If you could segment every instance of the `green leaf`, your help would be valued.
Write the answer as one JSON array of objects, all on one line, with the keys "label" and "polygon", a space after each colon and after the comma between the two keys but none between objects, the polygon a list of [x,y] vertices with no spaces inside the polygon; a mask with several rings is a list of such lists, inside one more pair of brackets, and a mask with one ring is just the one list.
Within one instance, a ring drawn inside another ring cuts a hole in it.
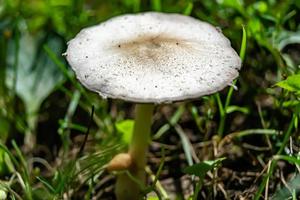
[{"label": "green leaf", "polygon": [[161,1],[159,0],[151,0],[151,6],[153,10],[158,12],[162,10],[161,5]]},{"label": "green leaf", "polygon": [[[24,102],[26,108],[27,114],[34,114],[38,111],[41,104],[50,94],[58,84],[60,84],[63,79],[62,73],[42,49],[42,44],[48,45],[56,54],[61,55],[65,43],[59,38],[55,36],[49,36],[39,35],[33,36],[25,32],[21,34],[19,43],[20,45],[18,53],[14,47],[14,40],[10,41],[8,45],[8,71],[6,83],[10,89],[14,89],[13,87],[14,73],[16,76],[16,81],[15,92]],[[13,67],[14,61],[16,54],[19,61],[15,73]]]},{"label": "green leaf", "polygon": [[184,10],[183,14],[188,16],[189,15],[190,15],[193,9],[193,2],[188,2],[188,3]]},{"label": "green leaf", "polygon": [[247,43],[247,32],[244,26],[242,26],[242,39],[241,46],[240,50],[239,55],[242,61],[244,61],[246,53]]},{"label": "green leaf", "polygon": [[14,171],[14,167],[11,160],[9,156],[4,149],[0,148],[0,176],[7,175],[7,174],[12,172]]},{"label": "green leaf", "polygon": [[155,196],[154,196],[147,197],[147,200],[159,200],[159,198]]},{"label": "green leaf", "polygon": [[182,145],[186,158],[187,161],[190,167],[191,166],[193,165],[193,161],[191,148],[191,144],[188,137],[187,136],[183,130],[179,125],[176,125],[175,128],[176,131],[180,137],[181,143],[182,141]]},{"label": "green leaf", "polygon": [[250,20],[249,21],[247,25],[248,31],[250,34],[251,35],[257,40],[261,40],[263,30],[263,26],[260,20],[256,18],[254,18]]},{"label": "green leaf", "polygon": [[43,199],[45,200],[58,199],[53,195],[45,188],[41,187],[36,187],[38,188],[34,188],[33,191],[33,199]]},{"label": "green leaf", "polygon": [[228,114],[234,112],[240,112],[245,114],[249,114],[249,109],[247,107],[243,107],[232,105],[233,106],[228,106],[226,109],[226,113]]},{"label": "green leaf", "polygon": [[118,132],[122,134],[122,140],[127,144],[129,144],[131,140],[134,126],[134,120],[130,120],[126,119],[128,120],[123,120],[116,123],[115,125]]},{"label": "green leaf", "polygon": [[7,198],[7,191],[5,190],[6,189],[1,187],[0,190],[0,200],[6,200]]},{"label": "green leaf", "polygon": [[204,161],[200,163],[196,164],[195,164],[184,169],[184,173],[186,173],[192,175],[198,176],[201,180],[203,180],[207,172],[214,169],[219,167],[220,166],[222,161],[226,159],[227,158],[218,158],[220,159]]},{"label": "green leaf", "polygon": [[7,172],[6,166],[5,163],[4,156],[6,152],[2,149],[0,149],[0,176],[2,176],[6,174]]},{"label": "green leaf", "polygon": [[287,155],[276,155],[275,154],[274,159],[279,160],[284,160],[296,165],[296,164],[299,165],[300,165],[300,158],[299,158],[295,156]]},{"label": "green leaf", "polygon": [[9,123],[8,119],[7,119],[0,114],[0,141],[1,141],[5,142],[9,134],[10,127],[10,123]]},{"label": "green leaf", "polygon": [[262,1],[258,1],[254,3],[253,6],[255,9],[261,13],[266,13],[268,10],[268,4],[266,2]]},{"label": "green leaf", "polygon": [[291,191],[295,190],[298,191],[300,190],[300,175],[297,175],[287,182],[287,185],[288,187],[285,186],[277,189],[273,197],[271,198],[274,200],[291,199],[292,193],[291,195]]},{"label": "green leaf", "polygon": [[41,177],[36,177],[36,179],[40,181],[45,187],[47,189],[52,193],[55,194],[56,192],[54,187],[53,189],[53,185],[52,187],[51,183],[48,182],[45,178]]},{"label": "green leaf", "polygon": [[217,0],[218,3],[226,7],[232,8],[242,13],[245,13],[244,8],[243,2],[240,0]]},{"label": "green leaf", "polygon": [[286,108],[287,107],[294,107],[300,104],[300,101],[298,100],[287,100],[289,101],[284,101],[282,105],[282,106]]},{"label": "green leaf", "polygon": [[285,47],[290,44],[299,44],[300,42],[300,31],[295,32],[283,30],[282,32],[281,30],[275,42],[275,44],[279,50],[281,50]]},{"label": "green leaf", "polygon": [[278,86],[291,92],[298,92],[296,93],[300,94],[300,74],[297,74],[290,76],[285,80],[281,81],[276,84],[276,86]]}]

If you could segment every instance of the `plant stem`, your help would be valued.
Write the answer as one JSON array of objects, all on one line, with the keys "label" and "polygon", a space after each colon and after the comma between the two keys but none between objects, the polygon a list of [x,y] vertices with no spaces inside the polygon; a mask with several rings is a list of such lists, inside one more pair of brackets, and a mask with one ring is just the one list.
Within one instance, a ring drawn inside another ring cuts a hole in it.
[{"label": "plant stem", "polygon": [[198,199],[198,195],[200,190],[202,187],[202,182],[203,181],[199,180],[196,185],[195,187],[195,191],[193,196],[193,200],[197,200]]},{"label": "plant stem", "polygon": [[27,115],[26,118],[28,127],[27,128],[25,132],[24,139],[24,151],[26,152],[30,152],[35,148],[36,144],[36,139],[37,141],[36,134],[36,130],[38,123],[38,108],[33,108],[35,109],[29,109],[29,111],[27,111]]},{"label": "plant stem", "polygon": [[219,93],[218,92],[215,96],[217,101],[218,106],[220,115],[220,119],[219,126],[217,132],[221,139],[223,136],[223,135],[225,124],[226,113],[223,106]]},{"label": "plant stem", "polygon": [[132,158],[132,164],[129,170],[130,174],[136,179],[138,180],[138,182],[133,180],[125,173],[119,175],[117,180],[116,187],[116,194],[118,200],[137,200],[141,199],[140,194],[141,190],[144,185],[145,181],[145,174],[146,156],[148,149],[148,145],[150,140],[151,124],[152,116],[154,105],[152,104],[137,104],[135,112],[136,112],[135,123],[133,132],[132,139],[129,149],[129,153]]},{"label": "plant stem", "polygon": [[[277,160],[272,159],[271,162],[271,164],[269,170],[263,178],[263,179],[260,185],[256,194],[255,195],[254,200],[258,200],[261,199],[261,195],[266,186],[266,184],[269,179],[272,175],[277,163]],[[293,114],[293,115],[288,128],[284,135],[284,138],[279,150],[278,151],[276,154],[277,155],[281,155],[283,150],[285,148],[289,138],[293,130],[296,117],[296,114]]]}]

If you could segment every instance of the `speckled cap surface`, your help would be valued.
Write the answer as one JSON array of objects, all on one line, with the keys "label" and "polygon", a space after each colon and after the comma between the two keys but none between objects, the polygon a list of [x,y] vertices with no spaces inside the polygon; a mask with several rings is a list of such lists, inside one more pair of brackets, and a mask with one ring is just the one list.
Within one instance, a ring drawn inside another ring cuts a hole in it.
[{"label": "speckled cap surface", "polygon": [[177,14],[169,14],[153,12],[131,14],[115,17],[98,25],[84,29],[73,39],[68,44],[66,57],[80,82],[89,89],[98,93],[104,98],[111,98],[143,103],[163,103],[195,98],[217,92],[230,84],[238,75],[238,71],[241,66],[241,61],[235,50],[231,47],[230,42],[218,29],[207,23],[188,16]]}]

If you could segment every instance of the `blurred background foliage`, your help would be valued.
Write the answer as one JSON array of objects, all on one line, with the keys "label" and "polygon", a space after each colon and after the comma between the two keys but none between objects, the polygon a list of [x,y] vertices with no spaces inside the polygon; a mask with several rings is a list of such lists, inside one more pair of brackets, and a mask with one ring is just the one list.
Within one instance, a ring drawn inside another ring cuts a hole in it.
[{"label": "blurred background foliage", "polygon": [[[171,169],[174,163],[179,162],[182,169],[186,166],[203,160],[227,157],[220,170],[256,172],[261,174],[251,178],[252,184],[237,185],[227,177],[220,179],[228,198],[237,198],[232,190],[245,197],[258,199],[262,196],[296,197],[299,190],[299,179],[292,179],[299,172],[300,142],[298,126],[300,114],[300,78],[299,74],[300,54],[300,0],[266,0],[262,1],[246,0],[108,0],[0,0],[0,138],[1,143],[0,160],[0,195],[8,195],[10,199],[92,199],[113,199],[111,186],[115,179],[103,170],[106,162],[116,153],[126,148],[133,124],[133,120],[124,120],[133,117],[132,105],[121,101],[101,100],[98,95],[87,91],[78,83],[62,55],[66,49],[67,41],[74,37],[82,28],[94,25],[119,14],[151,11],[174,12],[189,15],[208,22],[220,28],[231,41],[233,47],[239,52],[242,44],[242,26],[247,34],[247,46],[242,71],[237,83],[238,91],[227,89],[216,95],[201,98],[193,102],[179,104],[158,106],[154,120],[153,132],[155,141],[151,146],[151,157],[161,159],[162,155],[159,147],[166,145],[171,147],[164,152],[171,161],[165,161],[165,170],[162,177],[176,180],[185,175],[181,170],[175,171]],[[225,199],[221,189],[211,189],[211,177],[205,177],[209,184],[204,185],[201,197]],[[169,193],[184,199],[185,191],[175,190]],[[150,165],[153,171],[158,169],[159,163],[152,161]],[[178,130],[183,130],[189,142],[186,143]],[[188,148],[195,148],[196,158],[191,156]],[[292,180],[287,187],[279,173],[288,180]],[[174,155],[183,153],[184,159]],[[195,145],[208,142],[207,146]],[[270,194],[263,193],[268,187]],[[92,105],[95,112],[91,118]],[[84,137],[89,133],[86,141]]]}]

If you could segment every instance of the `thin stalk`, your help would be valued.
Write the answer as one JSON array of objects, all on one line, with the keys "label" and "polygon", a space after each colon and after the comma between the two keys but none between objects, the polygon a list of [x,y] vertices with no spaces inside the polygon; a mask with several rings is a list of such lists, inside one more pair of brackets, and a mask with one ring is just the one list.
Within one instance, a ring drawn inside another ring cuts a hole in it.
[{"label": "thin stalk", "polygon": [[33,150],[36,145],[36,139],[37,141],[36,134],[36,130],[38,123],[38,108],[33,108],[35,109],[30,109],[26,112],[27,114],[26,119],[28,128],[25,130],[24,140],[24,144],[25,152],[29,152]]},{"label": "thin stalk", "polygon": [[161,1],[162,0],[151,0],[151,4],[152,10],[159,12],[162,10]]},{"label": "thin stalk", "polygon": [[138,182],[133,180],[125,173],[119,174],[116,185],[116,194],[118,200],[137,200],[141,199],[140,194],[141,196],[141,189],[145,186],[137,183],[139,182],[143,184],[145,183],[145,176],[146,156],[148,149],[148,145],[150,140],[151,126],[152,116],[154,105],[152,104],[136,104],[136,115],[134,128],[133,132],[132,139],[129,149],[129,153],[132,158],[132,165],[129,170],[131,176],[138,180]]},{"label": "thin stalk", "polygon": [[216,97],[219,110],[220,118],[219,126],[217,132],[221,139],[223,136],[223,135],[225,124],[225,119],[226,115],[221,99],[219,93],[218,93],[214,96]]},{"label": "thin stalk", "polygon": [[192,9],[193,11],[193,6],[194,6],[192,1],[188,2],[188,3],[183,12],[183,14],[188,16],[191,15]]},{"label": "thin stalk", "polygon": [[12,99],[14,106],[15,104],[16,89],[17,83],[17,78],[18,73],[17,72],[19,63],[19,59],[20,41],[20,35],[18,27],[18,18],[16,21],[15,42],[14,43],[15,56],[14,59],[13,70],[12,91]]},{"label": "thin stalk", "polygon": [[64,156],[63,157],[68,154],[71,141],[70,136],[70,125],[72,122],[72,118],[78,106],[81,95],[80,91],[77,88],[73,94],[65,116],[62,124],[59,128],[58,131],[59,135],[60,135],[63,142],[63,152]]},{"label": "thin stalk", "polygon": [[199,180],[197,184],[196,183],[195,191],[193,195],[193,200],[197,200],[198,199],[198,195],[200,190],[202,187],[202,180]]},{"label": "thin stalk", "polygon": [[141,4],[141,0],[134,0],[133,3],[133,12],[136,13],[140,11]]},{"label": "thin stalk", "polygon": [[[264,176],[262,181],[260,185],[256,194],[255,195],[254,200],[259,200],[261,197],[261,195],[266,186],[267,182],[271,176],[272,175],[277,163],[277,160],[272,159],[271,162],[271,164],[269,170],[265,176]],[[293,130],[294,124],[296,117],[296,116],[297,115],[293,114],[291,121],[287,130],[284,135],[284,138],[279,150],[278,151],[276,154],[277,155],[281,155],[284,149],[285,148],[289,138]]]},{"label": "thin stalk", "polygon": [[[217,131],[218,135],[222,138],[224,131],[227,113],[227,109],[230,105],[231,100],[234,88],[235,87],[231,86],[228,91],[224,106],[223,106],[219,93],[216,94],[217,101],[219,109],[220,115],[220,119],[219,126]],[[247,41],[247,33],[243,25],[242,30],[242,38],[241,47],[239,55],[242,62],[244,61],[246,53]],[[232,85],[236,85],[237,80],[234,80]]]},{"label": "thin stalk", "polygon": [[5,95],[7,90],[6,89],[5,81],[6,73],[6,63],[7,51],[6,53],[7,45],[7,38],[3,37],[1,37],[0,40],[0,69],[1,67],[0,74],[0,92],[1,100],[4,100]]}]

